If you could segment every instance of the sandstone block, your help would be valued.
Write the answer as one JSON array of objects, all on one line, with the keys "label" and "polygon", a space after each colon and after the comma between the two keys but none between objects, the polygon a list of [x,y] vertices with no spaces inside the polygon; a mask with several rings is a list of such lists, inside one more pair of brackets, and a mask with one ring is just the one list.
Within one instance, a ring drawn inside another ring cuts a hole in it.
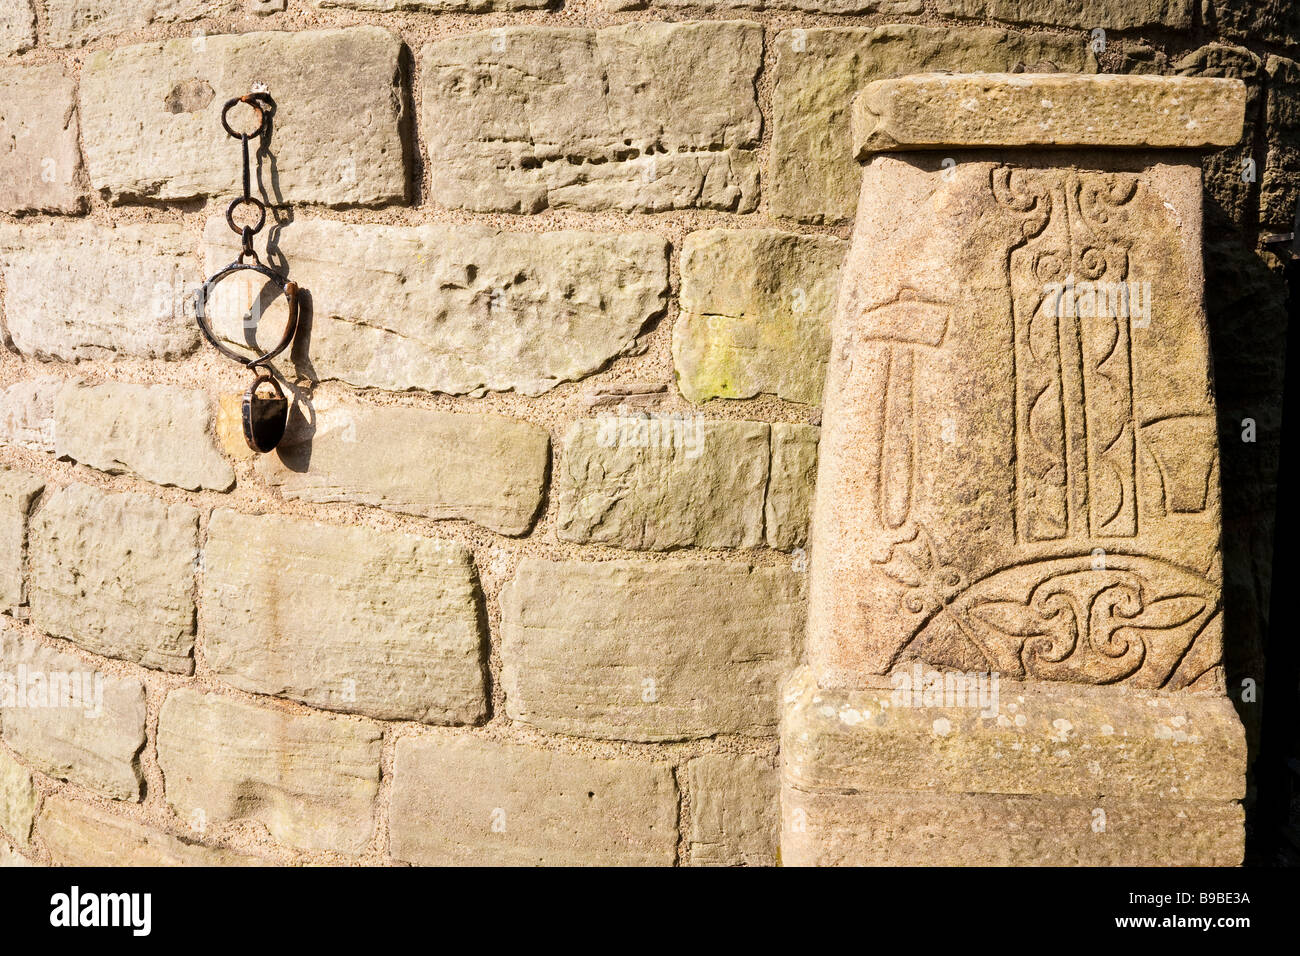
[{"label": "sandstone block", "polygon": [[768,425],[757,422],[708,422],[698,419],[608,415],[573,422],[568,432],[556,482],[558,506],[557,531],[562,540],[603,543],[630,549],[665,550],[686,547],[755,547],[762,543],[764,494],[768,476]]},{"label": "sandstone block", "polygon": [[7,55],[24,52],[36,44],[35,15],[31,0],[0,0],[0,55]]},{"label": "sandstone block", "polygon": [[209,823],[250,822],[264,828],[274,840],[293,847],[359,853],[368,845],[374,830],[373,807],[379,780],[380,728],[370,721],[265,708],[187,689],[175,689],[165,699],[159,719],[157,749],[168,804],[185,819],[199,813]]},{"label": "sandstone block", "polygon": [[889,25],[872,28],[822,28],[783,31],[775,35],[776,59],[772,100],[772,142],[766,181],[771,214],[811,222],[843,222],[853,218],[861,173],[853,161],[850,115],[853,98],[873,79],[939,70],[959,72],[1010,71],[1020,66],[1076,72],[1094,72],[1097,64],[1079,36],[1025,35],[980,26],[962,30],[914,25]]},{"label": "sandstone block", "polygon": [[20,853],[12,846],[5,841],[0,840],[0,868],[15,868],[32,867],[37,865]]},{"label": "sandstone block", "polygon": [[1126,689],[985,680],[980,692],[963,682],[976,675],[922,671],[918,664],[913,674],[897,673],[889,688],[837,690],[817,686],[807,668],[798,669],[786,687],[783,723],[782,860],[785,865],[1239,865],[1244,851],[1243,811],[1246,743],[1240,722],[1226,698],[1203,695],[1170,695]]},{"label": "sandstone block", "polygon": [[1154,803],[1105,797],[1093,800],[980,794],[807,793],[787,788],[783,797],[782,864],[795,866],[1239,866],[1244,854],[1244,812],[1238,803]]},{"label": "sandstone block", "polygon": [[22,447],[37,451],[50,452],[55,451],[54,434],[54,401],[61,384],[57,379],[39,378],[14,383],[0,390],[0,444]]},{"label": "sandstone block", "polygon": [[236,851],[200,845],[60,795],[52,795],[45,800],[40,814],[38,827],[41,838],[56,865],[85,867],[160,866],[256,866],[266,864],[262,859]]},{"label": "sandstone block", "polygon": [[56,454],[111,474],[133,474],[161,485],[172,485],[190,490],[209,489],[226,492],[235,482],[234,470],[218,450],[214,436],[212,403],[206,392],[174,386],[108,383],[90,386],[71,384],[61,388],[55,402]]},{"label": "sandstone block", "polygon": [[877,151],[996,146],[1057,146],[1189,148],[1236,145],[1241,140],[1247,92],[1240,80],[1204,77],[1168,77],[1137,75],[1075,76],[1059,74],[1003,74],[955,75],[932,73],[870,83],[854,102],[854,153],[860,160]]},{"label": "sandstone block", "polygon": [[670,865],[676,856],[677,790],[669,765],[625,759],[609,759],[463,736],[451,738],[400,738],[396,745],[390,834],[393,855],[400,860],[427,865]]},{"label": "sandstone block", "polygon": [[207,662],[224,680],[245,691],[282,696],[331,710],[434,723],[476,723],[485,717],[484,661],[487,653],[479,623],[479,596],[470,550],[460,544],[402,534],[331,526],[275,516],[248,516],[220,509],[211,518],[204,555],[203,587]]},{"label": "sandstone block", "polygon": [[286,497],[318,502],[344,502],[375,506],[392,511],[441,519],[465,519],[506,535],[525,534],[540,508],[549,458],[549,435],[538,427],[493,415],[454,413],[316,401],[311,422],[291,413],[290,428],[275,455],[262,456],[257,465],[260,476],[279,488]]},{"label": "sandstone block", "polygon": [[1268,146],[1264,168],[1260,183],[1260,222],[1289,232],[1295,222],[1297,203],[1300,199],[1300,61],[1270,55],[1267,62],[1269,89],[1266,113]]},{"label": "sandstone block", "polygon": [[779,775],[769,761],[755,756],[720,754],[694,758],[686,765],[691,797],[690,862],[696,865],[724,866],[751,865],[771,866],[776,863],[780,822],[779,799]]},{"label": "sandstone block", "polygon": [[838,15],[869,14],[867,13],[920,15],[924,8],[923,0],[606,0],[606,6],[613,10],[629,10],[648,6],[655,9],[678,8],[703,9],[711,11],[798,11]]},{"label": "sandstone block", "polygon": [[759,736],[773,734],[777,721],[776,689],[795,661],[803,630],[804,602],[802,576],[786,569],[702,561],[581,563],[523,559],[514,579],[501,591],[503,683],[510,717],[551,732],[640,741],[687,739],[729,733]]},{"label": "sandstone block", "polygon": [[785,708],[781,732],[785,782],[807,792],[834,788],[884,792],[986,793],[1097,799],[1104,797],[1153,802],[1195,801],[1228,803],[1244,796],[1246,753],[1244,733],[1229,700],[1215,695],[1172,695],[1128,689],[999,680],[995,700],[989,683],[982,697],[972,675],[943,674],[916,666],[879,689],[836,690],[818,686],[807,667],[796,671],[784,689]]},{"label": "sandstone block", "polygon": [[[414,388],[459,394],[508,389],[532,396],[593,373],[618,356],[636,350],[649,321],[663,312],[669,290],[666,241],[649,233],[602,234],[581,232],[509,233],[479,227],[356,225],[318,220],[292,222],[277,238],[277,249],[289,261],[293,279],[310,292],[313,306],[309,347],[281,364],[318,380],[338,379],[357,386],[402,390]],[[218,306],[215,328],[233,348],[246,343],[242,317],[261,287],[250,283],[245,294],[228,300],[234,309]],[[209,220],[205,234],[209,272],[233,260],[239,244],[222,217]],[[265,349],[276,342],[283,326],[281,299],[266,314],[268,334],[256,336]]]},{"label": "sandstone block", "polygon": [[555,6],[555,0],[310,0],[316,9],[345,9],[381,12],[398,11],[412,11],[445,13],[458,12],[470,13],[543,9]]},{"label": "sandstone block", "polygon": [[[1223,35],[1252,40],[1262,40],[1287,46],[1294,52],[1300,52],[1300,9],[1290,0],[1220,0],[1213,5],[1212,10],[1214,25]],[[1207,20],[1212,12],[1207,10]]]},{"label": "sandstone block", "polygon": [[770,230],[715,230],[692,232],[685,240],[682,253],[681,313],[673,330],[673,355],[679,389],[686,398],[697,403],[713,398],[750,398],[763,393],[793,401],[819,405],[830,343],[829,328],[846,243],[833,237],[801,235]]},{"label": "sandstone block", "polygon": [[195,619],[194,572],[197,555],[198,511],[183,504],[168,504],[138,493],[110,494],[77,483],[51,492],[32,522],[29,539],[31,620],[34,625],[49,634],[68,639],[93,652],[176,673],[191,674]]},{"label": "sandstone block", "polygon": [[[0,211],[11,213],[35,212],[80,213],[85,207],[85,192],[82,183],[74,79],[57,63],[0,67],[0,162]],[[6,53],[5,44],[22,48],[31,44],[31,33],[23,30],[21,8],[17,24],[10,23],[0,2],[0,54]]]},{"label": "sandstone block", "polygon": [[[409,193],[401,134],[402,104],[398,39],[383,28],[363,27],[296,32],[261,32],[169,40],[96,52],[87,57],[81,74],[82,140],[91,184],[114,203],[145,199],[170,201],[238,195],[240,170],[238,144],[221,129],[220,112],[227,99],[247,93],[254,82],[265,83],[277,104],[269,149],[274,158],[273,174],[264,170],[260,185],[275,202],[347,206],[405,202]],[[333,66],[322,73],[322,62]]]},{"label": "sandstone block", "polygon": [[139,801],[143,783],[138,757],[145,743],[145,692],[139,681],[105,675],[74,655],[56,651],[13,632],[0,633],[0,715],[5,743],[28,765],[51,776],[94,790],[114,799]]},{"label": "sandstone block", "polygon": [[44,36],[47,42],[56,47],[80,46],[96,38],[135,31],[154,25],[184,23],[211,17],[222,17],[238,14],[246,7],[256,8],[257,0],[165,0],[159,3],[141,3],[110,0],[45,0]]},{"label": "sandstone block", "polygon": [[1246,104],[1243,134],[1237,145],[1219,149],[1205,155],[1202,162],[1204,185],[1207,195],[1206,211],[1214,228],[1219,210],[1240,227],[1253,215],[1259,172],[1253,177],[1246,176],[1247,163],[1255,161],[1253,155],[1264,102],[1264,60],[1244,48],[1211,42],[1179,60],[1175,67],[1180,75],[1230,78],[1242,80],[1246,87]]},{"label": "sandstone block", "polygon": [[15,227],[0,224],[0,270],[6,283],[5,322],[19,352],[38,359],[69,361],[122,358],[174,359],[194,351],[199,340],[188,293],[202,281],[190,256],[189,241],[181,227],[170,224],[125,224],[110,228],[90,221],[33,223]]},{"label": "sandstone block", "polygon": [[421,52],[422,100],[421,124],[428,151],[434,199],[445,205],[482,211],[537,212],[547,208],[638,211],[704,208],[748,213],[756,207],[758,193],[757,146],[762,125],[754,87],[762,55],[762,28],[747,22],[630,23],[598,30],[544,27],[507,27],[436,40]]},{"label": "sandstone block", "polygon": [[33,503],[44,487],[43,479],[25,472],[0,467],[0,608],[8,609],[25,603],[24,568],[27,551],[27,534],[30,514]]},{"label": "sandstone block", "polygon": [[[1148,164],[1055,165],[1012,155],[998,161],[964,155],[951,169],[915,156],[875,155],[864,169],[863,194],[835,320],[811,534],[809,658],[825,686],[855,686],[914,657],[960,670],[997,671],[1005,678],[1211,691],[1222,688],[1222,635],[1217,431],[1202,294],[1200,168],[1194,155],[1169,153]],[[1182,90],[1181,78],[1135,77],[1151,80]],[[919,290],[909,276],[926,276]]]},{"label": "sandstone block", "polygon": [[1074,0],[938,0],[936,12],[957,18],[990,19],[1012,23],[1093,29],[1122,30],[1152,27],[1171,30],[1188,30],[1193,24],[1194,0],[1091,0],[1085,3]]},{"label": "sandstone block", "polygon": [[766,539],[769,546],[783,550],[791,550],[806,544],[817,466],[817,452],[820,429],[809,425],[776,423],[771,426],[771,457],[770,474],[765,504]]},{"label": "sandstone block", "polygon": [[21,846],[27,846],[31,834],[36,804],[36,794],[30,772],[4,749],[0,747],[0,828]]}]

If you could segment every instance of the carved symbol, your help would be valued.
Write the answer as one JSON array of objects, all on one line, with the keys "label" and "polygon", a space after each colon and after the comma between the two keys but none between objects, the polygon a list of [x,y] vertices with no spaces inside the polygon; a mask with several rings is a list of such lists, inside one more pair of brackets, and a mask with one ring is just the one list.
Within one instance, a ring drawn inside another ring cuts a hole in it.
[{"label": "carved symbol", "polygon": [[1156,559],[1121,555],[1109,555],[1105,569],[1096,569],[1087,555],[1026,563],[988,576],[936,608],[911,644],[909,655],[947,666],[969,666],[972,656],[982,659],[982,665],[1010,677],[1102,684],[1124,681],[1138,687],[1180,689],[1190,685],[1219,663],[1221,654],[1216,587],[1199,576]]},{"label": "carved symbol", "polygon": [[913,379],[915,346],[940,347],[946,334],[950,312],[949,303],[926,298],[910,288],[904,288],[890,301],[869,309],[863,317],[864,340],[888,343],[885,374],[885,394],[880,411],[881,458],[878,472],[877,509],[883,525],[896,530],[905,524],[910,513],[916,449],[916,417]]},{"label": "carved symbol", "polygon": [[992,170],[990,188],[996,200],[1021,216],[1020,237],[1007,252],[1013,320],[1016,379],[1017,532],[1022,541],[1047,541],[1090,536],[1131,537],[1137,533],[1136,470],[1131,353],[1128,318],[1105,308],[1062,314],[1062,296],[1077,280],[1092,284],[1103,280],[1117,287],[1128,278],[1128,243],[1123,237],[1123,216],[1116,213],[1136,195],[1135,176],[1072,172],[1057,178],[1001,167]]},{"label": "carved symbol", "polygon": [[1205,511],[1210,495],[1210,483],[1217,458],[1217,438],[1214,418],[1204,415],[1176,415],[1148,422],[1141,427],[1141,440],[1143,448],[1155,462],[1159,473],[1161,490],[1160,502],[1163,514],[1198,513]]},{"label": "carved symbol", "polygon": [[932,614],[943,607],[966,587],[966,578],[959,570],[945,562],[930,532],[923,526],[918,526],[912,537],[891,547],[888,558],[883,562],[875,562],[884,574],[906,588],[900,602],[900,609],[912,614]]}]

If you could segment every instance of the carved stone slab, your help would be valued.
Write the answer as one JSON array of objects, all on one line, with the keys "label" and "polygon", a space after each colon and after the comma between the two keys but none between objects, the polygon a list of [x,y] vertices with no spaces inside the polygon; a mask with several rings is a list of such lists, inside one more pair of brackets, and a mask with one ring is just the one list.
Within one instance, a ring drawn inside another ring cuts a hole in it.
[{"label": "carved stone slab", "polygon": [[[1202,301],[1200,170],[1194,152],[1004,150],[877,154],[866,161],[859,210],[833,327],[812,535],[809,658],[820,686],[854,688],[912,659],[965,670],[996,671],[1006,678],[1191,690],[1221,690],[1221,588],[1218,454],[1206,323]],[[912,102],[886,81],[868,87],[862,99],[906,119],[926,112],[932,87],[917,81]],[[1197,122],[1213,110],[1173,86],[1148,90],[1142,102],[1186,109],[1165,124]],[[1061,77],[1008,77],[1014,99],[1059,96]],[[1089,78],[1077,101],[1096,106],[1097,125],[1120,115],[1104,105],[1110,78]],[[974,89],[996,89],[997,77],[953,77]],[[1222,141],[1231,119],[1221,119],[1211,141]]]},{"label": "carved stone slab", "polygon": [[1013,74],[953,74],[929,73],[873,82],[855,99],[853,117],[855,155],[862,160],[872,152],[946,147],[1055,146],[1192,148],[1235,145],[1241,138],[1246,104],[1245,84],[1231,79],[1134,75]]}]

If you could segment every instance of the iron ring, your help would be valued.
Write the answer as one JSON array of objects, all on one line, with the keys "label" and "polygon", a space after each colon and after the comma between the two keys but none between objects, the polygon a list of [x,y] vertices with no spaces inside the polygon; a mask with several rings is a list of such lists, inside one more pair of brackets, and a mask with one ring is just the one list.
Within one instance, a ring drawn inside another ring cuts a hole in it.
[{"label": "iron ring", "polygon": [[[266,115],[263,105],[263,97],[258,94],[248,94],[228,100],[222,108],[221,117],[222,126],[230,136],[237,139],[259,137],[266,129]],[[249,105],[257,113],[258,124],[255,130],[247,134],[241,133],[233,129],[229,122],[228,115],[230,110],[241,103]]]},{"label": "iron ring", "polygon": [[[251,367],[264,364],[284,351],[291,343],[295,335],[299,316],[298,285],[259,263],[246,263],[237,261],[225,267],[206,280],[195,294],[195,314],[198,325],[205,339],[220,352],[242,364]],[[281,341],[272,348],[254,358],[250,358],[233,350],[217,339],[208,322],[206,311],[208,297],[219,282],[237,271],[254,271],[274,283],[285,297],[289,311],[288,320]]]}]

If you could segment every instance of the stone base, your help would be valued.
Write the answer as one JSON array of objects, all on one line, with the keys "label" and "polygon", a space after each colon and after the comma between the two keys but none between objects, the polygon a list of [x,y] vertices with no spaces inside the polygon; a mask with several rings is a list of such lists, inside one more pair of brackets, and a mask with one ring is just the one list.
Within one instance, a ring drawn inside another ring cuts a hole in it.
[{"label": "stone base", "polygon": [[1243,856],[1246,747],[1243,729],[1229,701],[1222,697],[1059,684],[998,683],[997,707],[926,706],[920,695],[897,699],[893,689],[832,690],[819,687],[807,667],[795,672],[786,687],[782,728],[782,862],[786,865],[1240,865]]}]

